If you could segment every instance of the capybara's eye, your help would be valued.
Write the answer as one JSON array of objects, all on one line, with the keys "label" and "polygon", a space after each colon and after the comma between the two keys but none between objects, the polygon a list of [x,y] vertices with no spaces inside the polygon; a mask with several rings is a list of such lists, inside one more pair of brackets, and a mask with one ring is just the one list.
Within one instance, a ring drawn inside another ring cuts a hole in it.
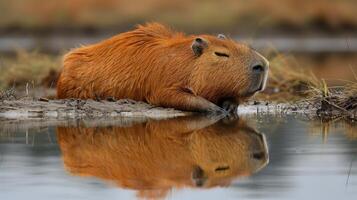
[{"label": "capybara's eye", "polygon": [[218,52],[214,52],[216,56],[225,57],[229,57],[229,55],[225,53]]},{"label": "capybara's eye", "polygon": [[222,166],[218,167],[215,169],[216,172],[228,170],[231,168],[228,166]]}]

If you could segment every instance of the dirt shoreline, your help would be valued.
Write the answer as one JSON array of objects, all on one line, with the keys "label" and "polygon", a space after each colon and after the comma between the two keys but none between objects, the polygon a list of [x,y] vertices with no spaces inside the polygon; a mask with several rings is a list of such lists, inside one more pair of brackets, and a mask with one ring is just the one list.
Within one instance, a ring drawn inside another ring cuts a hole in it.
[{"label": "dirt shoreline", "polygon": [[[169,108],[156,107],[143,102],[126,99],[115,101],[109,101],[81,100],[77,99],[55,100],[42,99],[35,100],[6,100],[0,101],[0,121],[3,119],[59,119],[110,118],[120,117],[133,118],[143,118],[160,119],[191,115],[191,112],[186,112]],[[300,104],[273,104],[265,102],[259,102],[255,101],[240,106],[237,110],[238,115],[272,114],[305,113],[307,110],[312,115],[311,108],[308,109]]]},{"label": "dirt shoreline", "polygon": [[41,99],[37,100],[8,100],[0,101],[0,118],[7,119],[67,119],[92,118],[119,117],[138,118],[150,118],[154,119],[169,118],[189,115],[189,113],[173,109],[157,107],[141,102],[126,99],[117,101],[105,101],[83,100],[72,99],[64,100],[54,100]]},{"label": "dirt shoreline", "polygon": [[[115,101],[101,100],[103,101],[73,99],[59,100],[50,100],[42,98],[38,99],[32,99],[11,100],[4,100],[0,101],[0,123],[6,121],[25,121],[29,122],[35,120],[42,120],[54,125],[64,123],[75,122],[75,120],[90,120],[92,124],[96,121],[113,121],[118,120],[137,121],[153,119],[154,120],[165,119],[196,114],[182,111],[171,108],[164,108],[155,106],[142,102],[126,99]],[[261,101],[252,101],[239,106],[237,110],[238,116],[251,117],[262,115],[280,116],[293,115],[310,119],[333,120],[339,118],[344,118],[352,122],[356,122],[356,112],[352,115],[346,116],[332,109],[321,110],[322,107],[319,102],[314,102],[305,100],[292,103],[276,103]]]},{"label": "dirt shoreline", "polygon": [[[208,118],[223,118],[225,115],[204,114],[185,112],[169,108],[156,107],[143,102],[139,102],[126,99],[114,101],[75,100],[77,99],[59,100],[35,99],[29,97],[24,99],[10,100],[6,100],[0,101],[0,134],[6,134],[18,131],[23,131],[48,129],[48,127],[57,126],[83,126],[87,127],[118,126],[130,126],[137,123],[143,123],[152,120],[159,120],[184,116],[193,115],[204,115]],[[302,108],[296,105],[284,104],[270,104],[266,102],[260,102],[254,101],[240,106],[237,110],[239,117],[254,118],[260,115],[272,115],[278,117],[283,117],[289,114],[305,115]]]}]

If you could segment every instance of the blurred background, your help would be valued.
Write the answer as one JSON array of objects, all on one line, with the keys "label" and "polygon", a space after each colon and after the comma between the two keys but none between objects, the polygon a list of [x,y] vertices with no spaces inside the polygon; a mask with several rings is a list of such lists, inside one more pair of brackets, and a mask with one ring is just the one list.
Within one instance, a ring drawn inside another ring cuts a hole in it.
[{"label": "blurred background", "polygon": [[[0,89],[29,87],[36,88],[54,88],[57,75],[61,67],[61,56],[72,48],[87,44],[94,43],[119,33],[132,29],[138,24],[152,21],[163,23],[179,31],[183,31],[187,33],[209,33],[214,34],[223,33],[239,41],[248,43],[262,53],[270,60],[272,70],[270,82],[271,90],[285,90],[291,92],[291,88],[299,89],[304,81],[295,79],[308,79],[312,76],[325,79],[332,85],[342,84],[346,81],[357,80],[356,76],[353,72],[357,72],[357,2],[353,0],[277,0],[273,1],[261,0],[198,0],[194,1],[184,0],[147,0],[143,1],[131,0],[0,0]],[[307,74],[306,70],[312,71],[313,75]],[[292,74],[291,79],[287,78],[286,74]]]}]

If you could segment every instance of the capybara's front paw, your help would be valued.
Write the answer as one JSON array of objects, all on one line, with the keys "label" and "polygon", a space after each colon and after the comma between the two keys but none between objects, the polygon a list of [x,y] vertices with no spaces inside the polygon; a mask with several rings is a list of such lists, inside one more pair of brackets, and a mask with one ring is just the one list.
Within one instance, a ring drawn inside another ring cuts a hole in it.
[{"label": "capybara's front paw", "polygon": [[115,102],[118,100],[114,97],[110,96],[111,97],[107,97],[106,100],[110,102]]}]

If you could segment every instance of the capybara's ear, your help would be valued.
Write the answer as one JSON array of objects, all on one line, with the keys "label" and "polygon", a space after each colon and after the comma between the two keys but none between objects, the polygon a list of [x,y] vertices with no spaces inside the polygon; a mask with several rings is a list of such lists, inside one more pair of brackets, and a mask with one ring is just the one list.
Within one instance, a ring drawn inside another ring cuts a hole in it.
[{"label": "capybara's ear", "polygon": [[206,48],[208,45],[207,41],[203,40],[205,39],[199,37],[195,38],[191,46],[191,47],[193,51],[196,56],[200,56],[203,52],[204,48]]},{"label": "capybara's ear", "polygon": [[223,34],[219,34],[218,33],[217,38],[222,39],[226,39],[226,36]]}]

